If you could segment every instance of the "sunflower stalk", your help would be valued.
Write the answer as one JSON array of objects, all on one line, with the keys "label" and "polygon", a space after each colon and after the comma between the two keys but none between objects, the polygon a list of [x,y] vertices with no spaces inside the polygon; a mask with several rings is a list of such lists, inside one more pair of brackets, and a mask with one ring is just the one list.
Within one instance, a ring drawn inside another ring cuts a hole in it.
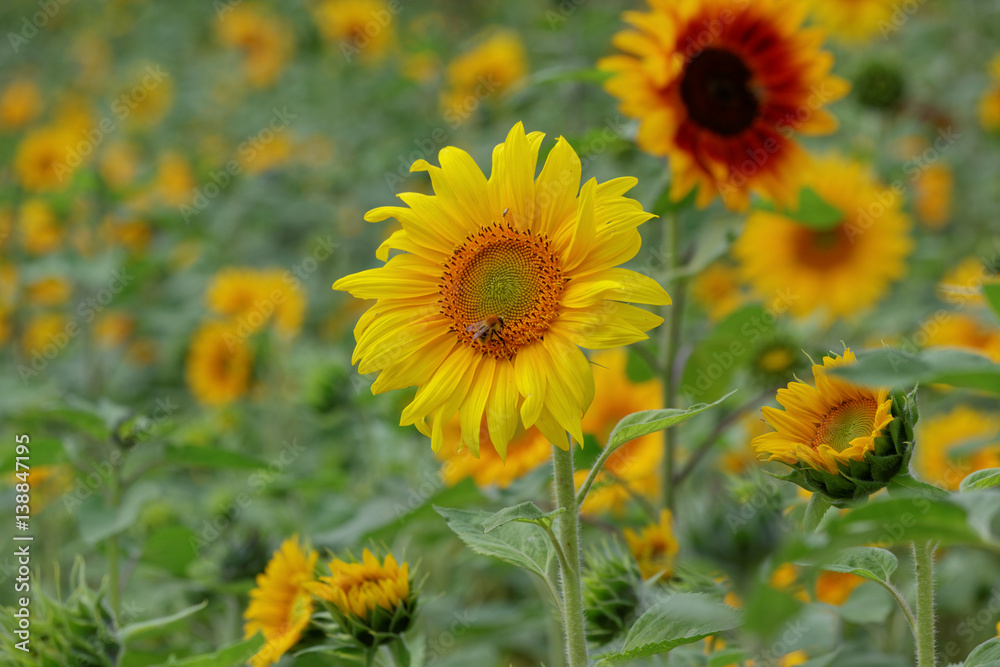
[{"label": "sunflower stalk", "polygon": [[916,623],[915,634],[917,667],[936,667],[935,641],[934,594],[933,571],[933,555],[936,547],[933,543],[914,541],[913,548],[916,589]]},{"label": "sunflower stalk", "polygon": [[[677,277],[680,266],[680,217],[676,208],[664,217],[663,240],[662,254],[667,263],[664,281],[677,280],[673,287],[673,304],[663,307],[664,322],[660,329],[660,337],[658,355],[658,365],[663,375],[663,408],[674,408],[676,397],[676,382],[675,365],[679,348],[684,297],[683,293],[685,279]],[[665,434],[665,447],[662,474],[662,499],[664,507],[673,511],[675,504],[676,430],[668,429]]]},{"label": "sunflower stalk", "polygon": [[553,464],[555,499],[557,507],[566,509],[558,519],[559,527],[558,536],[563,556],[560,560],[563,621],[567,654],[567,667],[588,667],[583,596],[579,532],[579,507],[575,491],[572,447],[575,445],[569,440],[569,447],[565,450],[556,445],[553,446]]}]

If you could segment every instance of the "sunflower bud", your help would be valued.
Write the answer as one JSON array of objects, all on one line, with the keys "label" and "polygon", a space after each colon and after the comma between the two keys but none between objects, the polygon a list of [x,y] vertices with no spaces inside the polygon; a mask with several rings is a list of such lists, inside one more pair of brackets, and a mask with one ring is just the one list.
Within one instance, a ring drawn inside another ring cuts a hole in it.
[{"label": "sunflower bud", "polygon": [[789,474],[777,477],[797,484],[808,491],[824,494],[834,506],[844,506],[855,500],[866,497],[886,486],[895,475],[908,470],[913,444],[913,427],[917,420],[915,391],[908,394],[883,388],[861,387],[826,373],[831,368],[856,362],[851,350],[846,350],[843,357],[825,357],[823,365],[813,365],[816,388],[797,381],[778,391],[777,401],[785,407],[784,411],[766,407],[762,409],[766,419],[777,431],[756,437],[752,443],[758,454],[769,455],[769,460],[780,460],[793,468]]},{"label": "sunflower bud", "polygon": [[638,588],[641,582],[638,570],[632,560],[614,548],[609,546],[601,551],[593,551],[587,558],[587,569],[583,577],[585,612],[588,625],[588,637],[600,645],[608,643],[617,635],[626,629],[639,604]]},{"label": "sunflower bud", "polygon": [[325,606],[344,631],[365,647],[373,647],[392,641],[409,628],[416,614],[417,594],[413,591],[409,575],[409,564],[405,562],[400,566],[390,553],[381,565],[371,551],[364,549],[361,563],[335,559],[328,564],[332,575],[320,577],[318,581],[309,585],[309,589]]},{"label": "sunflower bud", "polygon": [[854,90],[860,104],[874,109],[889,110],[898,106],[902,100],[905,92],[905,81],[899,69],[891,64],[876,62],[869,62],[858,74],[854,83]]}]

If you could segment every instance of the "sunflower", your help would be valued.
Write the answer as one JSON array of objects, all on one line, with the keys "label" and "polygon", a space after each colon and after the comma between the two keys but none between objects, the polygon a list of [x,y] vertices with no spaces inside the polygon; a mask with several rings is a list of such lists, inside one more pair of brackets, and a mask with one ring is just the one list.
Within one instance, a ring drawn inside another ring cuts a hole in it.
[{"label": "sunflower", "polygon": [[865,582],[865,579],[853,574],[830,571],[822,571],[817,578],[815,588],[816,599],[821,602],[835,606],[839,606],[845,603],[855,589]]},{"label": "sunflower", "polygon": [[7,129],[16,129],[34,120],[42,110],[42,94],[36,83],[29,79],[19,78],[12,81],[5,87],[0,95],[0,128]]},{"label": "sunflower", "polygon": [[135,321],[132,316],[122,312],[104,312],[94,321],[94,332],[95,338],[99,345],[106,348],[113,348],[122,345],[131,337],[135,330]]},{"label": "sunflower", "polygon": [[154,185],[154,190],[159,199],[165,204],[171,206],[179,206],[183,204],[190,204],[193,197],[196,184],[189,162],[183,155],[173,151],[168,151],[161,155],[158,161],[157,173]]},{"label": "sunflower", "polygon": [[691,285],[691,295],[707,312],[710,319],[714,321],[721,320],[741,306],[746,300],[742,290],[742,285],[737,269],[726,262],[717,261],[707,267],[694,278]]},{"label": "sunflower", "polygon": [[335,43],[349,62],[358,54],[369,60],[379,60],[395,42],[395,32],[392,20],[387,21],[384,17],[391,16],[387,2],[383,0],[322,0],[314,9],[314,18],[321,35],[329,41]]},{"label": "sunflower", "polygon": [[980,411],[964,406],[957,406],[948,413],[927,419],[920,427],[920,446],[916,448],[914,458],[915,469],[923,480],[936,484],[950,490],[957,490],[962,480],[973,472],[984,469],[1000,467],[1000,419]]},{"label": "sunflower", "polygon": [[210,310],[217,314],[232,317],[235,323],[256,332],[274,318],[276,328],[283,336],[290,337],[296,335],[301,329],[305,308],[305,300],[302,291],[290,276],[280,269],[258,270],[235,267],[220,270],[215,276],[205,294]]},{"label": "sunflower", "polygon": [[765,419],[776,431],[757,436],[752,443],[758,455],[793,465],[801,463],[834,475],[839,474],[839,465],[849,465],[851,461],[864,461],[868,452],[875,452],[875,440],[894,418],[891,413],[892,401],[886,388],[870,389],[857,386],[828,374],[829,369],[857,362],[855,355],[848,348],[842,357],[836,355],[823,357],[823,365],[813,365],[815,388],[798,380],[777,391],[777,400],[784,410],[768,407],[761,408]]},{"label": "sunflower", "polygon": [[205,324],[194,334],[186,360],[186,378],[188,386],[197,400],[206,405],[224,405],[236,400],[246,393],[249,387],[253,363],[252,354],[244,339],[236,334],[231,326],[217,322],[210,322]]},{"label": "sunflower", "polygon": [[1000,53],[992,59],[989,69],[989,73],[991,77],[991,85],[983,94],[979,101],[978,114],[981,126],[989,132],[1000,130]]},{"label": "sunflower", "polygon": [[250,592],[250,602],[244,616],[246,620],[244,635],[248,639],[260,632],[266,640],[265,646],[248,662],[254,667],[264,667],[275,663],[298,642],[310,620],[314,605],[313,597],[308,588],[309,583],[315,581],[315,567],[318,557],[317,553],[300,545],[297,536],[285,541],[272,557],[263,574],[258,575],[256,588]]},{"label": "sunflower", "polygon": [[651,12],[626,12],[622,17],[634,27],[616,34],[613,44],[628,54],[602,58],[597,67],[612,74],[604,88],[619,99],[623,114],[640,120],[637,142],[645,152],[669,158],[672,175],[670,197],[678,201],[697,187],[697,206],[704,207],[719,193],[729,208],[745,209],[749,191],[758,191],[781,202],[791,203],[797,191],[797,176],[807,157],[792,135],[830,134],[837,126],[835,118],[821,107],[844,96],[850,87],[844,80],[830,75],[834,57],[819,49],[824,33],[816,28],[800,28],[806,12],[803,4],[786,0],[683,0],[649,0]]},{"label": "sunflower", "polygon": [[938,318],[933,324],[926,327],[925,347],[955,347],[980,354],[989,358],[995,362],[1000,362],[1000,330],[995,325],[983,323],[979,318],[963,313],[949,313],[947,317]]},{"label": "sunflower", "polygon": [[236,319],[244,319],[261,310],[261,302],[264,297],[261,282],[256,270],[237,267],[228,267],[217,272],[208,287],[205,294],[207,303],[211,311],[220,315],[230,316]]},{"label": "sunflower", "polygon": [[280,75],[289,59],[293,46],[291,27],[284,19],[262,9],[258,5],[249,4],[240,6],[231,6],[218,17],[217,30],[220,41],[226,46],[239,49],[243,55],[243,67],[248,81],[255,87],[267,87],[274,83]]},{"label": "sunflower", "polygon": [[64,278],[59,276],[50,276],[25,285],[25,295],[29,303],[36,306],[56,306],[61,305],[68,301],[72,293],[72,284]]},{"label": "sunflower", "polygon": [[488,431],[480,434],[480,446],[478,458],[461,445],[461,428],[459,419],[453,419],[446,428],[445,445],[435,454],[442,461],[441,472],[444,482],[451,487],[470,476],[479,488],[494,486],[507,489],[513,481],[526,475],[547,462],[551,456],[551,447],[545,437],[535,428],[522,430],[514,436],[508,445],[505,459],[501,458],[489,439]]},{"label": "sunflower", "polygon": [[20,184],[28,191],[37,192],[58,190],[68,185],[75,166],[69,165],[69,159],[74,153],[72,149],[75,135],[64,127],[56,125],[35,129],[27,134],[17,147],[14,165]]},{"label": "sunflower", "polygon": [[884,26],[892,26],[891,17],[898,4],[897,0],[810,0],[810,15],[814,21],[844,42],[853,43],[866,42],[879,33],[885,35]]},{"label": "sunflower", "polygon": [[904,274],[906,257],[914,245],[909,236],[910,220],[901,210],[901,199],[893,189],[883,189],[863,165],[837,157],[826,157],[815,162],[803,175],[805,183],[843,216],[832,228],[821,231],[805,226],[777,212],[756,211],[749,216],[743,233],[732,247],[743,277],[764,300],[787,295],[784,300],[793,314],[801,317],[822,309],[830,319],[855,314],[873,305],[883,297],[891,282]]},{"label": "sunflower", "polygon": [[948,302],[962,307],[968,305],[984,305],[985,301],[982,291],[983,284],[996,283],[998,279],[995,267],[983,262],[983,258],[973,256],[965,258],[959,262],[944,275],[938,286],[939,296]]},{"label": "sunflower", "polygon": [[953,179],[952,170],[946,165],[938,163],[929,166],[920,175],[914,185],[915,207],[918,219],[927,228],[933,230],[941,229],[950,220],[953,195]]},{"label": "sunflower", "polygon": [[473,114],[487,96],[500,95],[513,89],[524,77],[527,72],[527,63],[524,45],[516,33],[504,30],[495,32],[474,48],[454,59],[446,68],[447,89],[442,95],[441,101],[445,120],[457,125]]},{"label": "sunflower", "polygon": [[[632,496],[654,497],[660,490],[660,463],[662,459],[664,438],[662,430],[627,442],[608,457],[585,500],[582,509],[585,514],[592,515],[608,512],[621,513]],[[583,432],[593,434],[602,446],[606,444],[613,428],[622,418],[637,411],[663,408],[663,393],[661,380],[655,378],[644,382],[632,382],[626,373],[627,353],[621,348],[599,352],[591,356],[597,390],[594,401],[583,420]],[[580,470],[575,473],[576,485],[581,486],[589,471]]]},{"label": "sunflower", "polygon": [[679,545],[672,529],[672,513],[667,509],[662,509],[657,523],[645,527],[638,533],[629,527],[624,530],[624,537],[629,549],[638,565],[642,577],[647,580],[653,577],[660,579],[668,579],[673,575],[675,558],[679,552]]},{"label": "sunflower", "polygon": [[[456,413],[460,414],[462,445],[477,453],[484,414],[490,439],[502,459],[518,425],[535,426],[552,442],[568,448],[566,433],[583,443],[582,417],[595,395],[593,375],[580,346],[602,350],[648,338],[645,333],[663,320],[629,303],[668,305],[670,298],[659,284],[645,275],[615,267],[635,256],[642,242],[636,227],[652,217],[637,202],[622,197],[638,181],[622,177],[600,185],[592,178],[577,193],[582,163],[567,141],[560,137],[536,180],[537,155],[544,134],[526,134],[520,122],[494,151],[492,174],[488,181],[467,153],[449,146],[440,152],[441,169],[420,160],[410,169],[429,172],[436,195],[405,193],[398,196],[410,207],[383,207],[370,211],[365,219],[375,222],[394,216],[404,225],[376,251],[385,266],[344,277],[333,285],[359,298],[378,300],[354,328],[358,344],[353,358],[361,373],[382,371],[372,387],[374,393],[417,385],[416,397],[402,413],[401,425],[415,424],[440,450],[445,426]],[[388,260],[389,249],[405,251]]]},{"label": "sunflower", "polygon": [[26,252],[33,255],[42,255],[53,251],[61,245],[64,237],[63,231],[50,204],[46,201],[41,199],[27,199],[20,207],[18,213],[18,230],[22,245]]},{"label": "sunflower", "polygon": [[122,189],[133,183],[139,171],[139,158],[136,146],[128,141],[117,141],[109,143],[102,152],[98,162],[98,170],[103,181],[114,190]]},{"label": "sunflower", "polygon": [[33,316],[28,322],[22,334],[22,350],[25,356],[31,357],[37,355],[43,355],[52,359],[66,344],[59,344],[69,340],[68,331],[70,322],[65,315],[58,313],[46,313]]}]

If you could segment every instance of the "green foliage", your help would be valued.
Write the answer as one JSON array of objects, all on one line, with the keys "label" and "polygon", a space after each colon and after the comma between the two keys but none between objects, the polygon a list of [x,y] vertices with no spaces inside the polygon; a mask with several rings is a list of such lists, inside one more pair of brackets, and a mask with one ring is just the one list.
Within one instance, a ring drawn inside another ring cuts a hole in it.
[{"label": "green foliage", "polygon": [[718,405],[736,391],[734,390],[712,403],[694,405],[686,409],[673,409],[673,408],[635,412],[620,420],[610,434],[606,448],[613,449],[644,435],[668,428],[685,421],[698,414]]}]

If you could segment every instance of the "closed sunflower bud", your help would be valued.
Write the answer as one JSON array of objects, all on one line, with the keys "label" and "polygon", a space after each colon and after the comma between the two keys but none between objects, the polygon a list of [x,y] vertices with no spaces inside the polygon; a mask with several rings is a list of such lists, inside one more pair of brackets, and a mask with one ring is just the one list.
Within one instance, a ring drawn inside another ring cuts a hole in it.
[{"label": "closed sunflower bud", "polygon": [[403,562],[401,567],[390,553],[381,565],[369,549],[364,549],[361,562],[346,562],[336,558],[328,564],[332,575],[321,577],[309,586],[310,591],[322,601],[344,631],[365,647],[377,646],[392,641],[409,628],[416,613],[417,595],[412,589],[408,563]]},{"label": "closed sunflower bud", "polygon": [[794,470],[778,478],[794,482],[806,490],[825,495],[834,506],[842,506],[881,490],[897,474],[908,470],[913,444],[913,427],[917,420],[916,395],[880,388],[862,387],[828,374],[829,369],[857,362],[849,348],[842,358],[836,355],[824,357],[822,365],[813,365],[816,387],[797,381],[778,391],[777,400],[784,410],[766,407],[761,409],[767,422],[777,430],[754,438],[752,445],[758,454],[788,464]]},{"label": "closed sunflower bud", "polygon": [[588,637],[599,645],[606,644],[626,629],[639,604],[638,588],[641,583],[639,573],[634,563],[617,549],[608,546],[602,551],[596,551],[590,554],[587,560],[587,569],[583,577],[585,614],[588,626]]}]

